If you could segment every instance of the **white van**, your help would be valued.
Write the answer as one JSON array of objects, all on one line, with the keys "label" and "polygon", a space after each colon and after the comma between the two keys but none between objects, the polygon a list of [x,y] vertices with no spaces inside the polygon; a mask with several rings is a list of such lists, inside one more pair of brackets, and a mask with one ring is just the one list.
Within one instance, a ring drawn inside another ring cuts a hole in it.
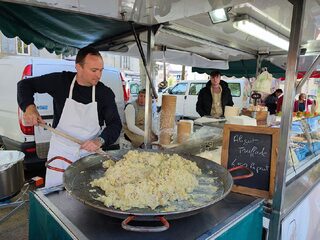
[{"label": "white van", "polygon": [[[18,150],[25,153],[25,164],[43,162],[45,157],[40,155],[36,148],[35,135],[39,134],[39,127],[34,128],[23,124],[22,115],[22,111],[19,110],[17,102],[17,82],[21,79],[27,80],[27,78],[38,76],[53,72],[70,71],[75,71],[75,65],[74,61],[55,59],[46,59],[10,56],[9,56],[0,59],[0,73],[2,74],[0,78],[0,138],[5,149],[12,150]],[[104,66],[104,68],[101,80],[104,84],[112,89],[116,97],[116,102],[121,119],[124,117],[124,97],[123,84],[121,79],[119,70],[111,67]],[[47,94],[35,94],[35,103],[40,114],[47,123],[52,123],[53,113],[53,108],[52,97]],[[43,135],[38,138],[41,143],[48,141],[50,134],[42,131]]]},{"label": "white van", "polygon": [[[176,107],[176,115],[178,116],[195,119],[201,117],[196,111],[196,105],[198,97],[199,91],[206,86],[207,80],[183,80],[173,86],[163,93],[163,95],[169,94],[177,96]],[[230,79],[222,77],[222,80],[226,81],[231,91],[232,96],[233,100],[235,106],[240,108],[247,107],[249,100],[251,88],[249,82],[246,78],[236,79],[238,78],[230,78]]]}]

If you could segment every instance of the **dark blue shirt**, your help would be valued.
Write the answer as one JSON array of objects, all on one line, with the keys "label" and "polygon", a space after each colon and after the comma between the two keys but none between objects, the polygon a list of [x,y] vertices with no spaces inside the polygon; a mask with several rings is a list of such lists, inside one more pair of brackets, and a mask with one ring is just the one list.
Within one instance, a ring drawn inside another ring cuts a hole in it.
[{"label": "dark blue shirt", "polygon": [[305,111],[305,103],[303,102],[301,103],[299,103],[298,107],[298,111],[303,112]]}]

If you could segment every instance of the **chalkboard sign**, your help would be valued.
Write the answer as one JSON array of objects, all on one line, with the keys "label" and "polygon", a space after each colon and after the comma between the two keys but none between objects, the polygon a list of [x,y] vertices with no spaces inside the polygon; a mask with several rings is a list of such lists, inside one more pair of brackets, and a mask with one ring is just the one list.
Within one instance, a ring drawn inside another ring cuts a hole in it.
[{"label": "chalkboard sign", "polygon": [[276,149],[278,145],[279,135],[279,129],[274,128],[258,127],[226,124],[224,127],[222,154],[222,165],[228,169],[231,169],[238,166],[245,166],[253,172],[253,176],[249,178],[245,179],[234,180],[233,191],[256,196],[268,198],[271,198],[274,191],[275,172],[277,153]]}]

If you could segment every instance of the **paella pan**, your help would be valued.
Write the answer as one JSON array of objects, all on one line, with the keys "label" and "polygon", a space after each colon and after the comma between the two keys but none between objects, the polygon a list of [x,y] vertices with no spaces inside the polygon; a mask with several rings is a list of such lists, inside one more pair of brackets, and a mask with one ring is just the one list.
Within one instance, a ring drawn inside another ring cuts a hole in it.
[{"label": "paella pan", "polygon": [[[105,159],[103,156],[95,154],[82,158],[68,167],[64,174],[64,182],[67,192],[75,198],[87,206],[103,214],[113,217],[124,219],[122,225],[126,230],[141,231],[161,231],[165,230],[170,226],[166,220],[176,219],[194,215],[224,198],[230,192],[233,182],[232,176],[226,169],[212,161],[196,156],[185,154],[178,154],[182,157],[195,163],[200,168],[202,173],[199,180],[199,187],[210,184],[215,186],[216,191],[207,193],[205,197],[200,197],[196,203],[185,201],[177,203],[174,210],[169,210],[164,206],[160,206],[154,209],[148,208],[133,208],[124,211],[113,207],[106,207],[101,201],[97,200],[98,196],[105,194],[99,187],[92,188],[90,182],[103,176],[105,170],[102,165]],[[163,226],[156,228],[137,228],[129,226],[128,223],[133,219],[145,221],[161,221]],[[129,150],[117,150],[110,153],[115,161],[120,160]],[[203,191],[196,189],[193,191],[200,196],[203,196]],[[214,181],[205,181],[209,179],[214,179]],[[152,149],[147,152],[154,152]]]}]

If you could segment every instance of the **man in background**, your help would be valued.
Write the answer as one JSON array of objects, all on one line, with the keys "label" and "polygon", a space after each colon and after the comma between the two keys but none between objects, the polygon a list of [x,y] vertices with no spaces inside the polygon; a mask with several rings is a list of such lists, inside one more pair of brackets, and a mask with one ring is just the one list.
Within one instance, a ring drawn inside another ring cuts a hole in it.
[{"label": "man in background", "polygon": [[227,83],[221,79],[221,72],[215,71],[210,74],[210,79],[204,88],[199,91],[198,100],[196,106],[196,110],[200,116],[211,116],[217,118],[224,116],[225,106],[233,106],[234,104],[232,98],[231,92],[229,88]]},{"label": "man in background", "polygon": [[[143,89],[139,91],[139,94],[137,100],[127,104],[125,108],[125,123],[123,127],[124,129],[124,133],[125,139],[131,142],[132,146],[136,148],[138,147],[142,147],[144,143],[144,138],[145,116],[145,97],[146,91],[147,90]],[[151,141],[155,141],[157,140],[157,136],[152,132],[151,133]]]}]

